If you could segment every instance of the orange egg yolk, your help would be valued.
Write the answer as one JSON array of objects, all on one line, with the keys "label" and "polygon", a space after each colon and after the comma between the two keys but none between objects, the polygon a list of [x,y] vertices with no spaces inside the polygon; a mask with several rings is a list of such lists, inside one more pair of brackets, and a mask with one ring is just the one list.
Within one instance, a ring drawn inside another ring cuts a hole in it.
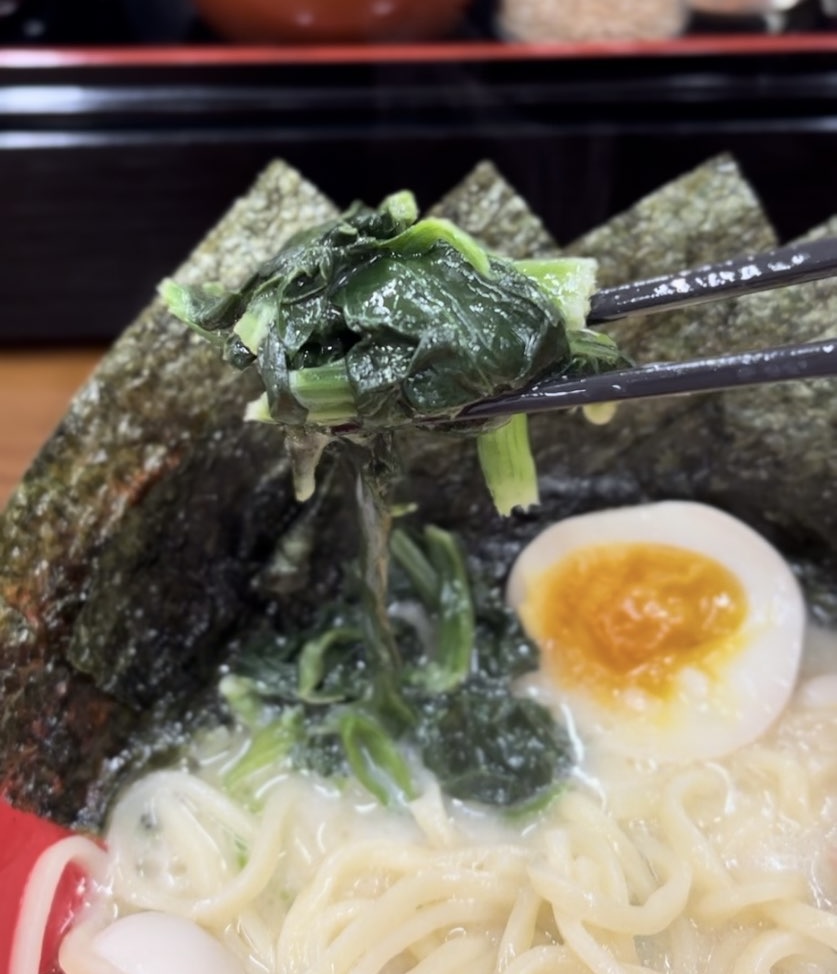
[{"label": "orange egg yolk", "polygon": [[690,550],[662,544],[620,543],[579,548],[531,580],[520,614],[529,633],[542,650],[547,668],[564,687],[580,686],[611,696],[630,685],[662,697],[672,691],[677,673],[690,666],[708,672],[744,644],[741,631],[747,614],[747,597],[739,580],[720,562]]}]

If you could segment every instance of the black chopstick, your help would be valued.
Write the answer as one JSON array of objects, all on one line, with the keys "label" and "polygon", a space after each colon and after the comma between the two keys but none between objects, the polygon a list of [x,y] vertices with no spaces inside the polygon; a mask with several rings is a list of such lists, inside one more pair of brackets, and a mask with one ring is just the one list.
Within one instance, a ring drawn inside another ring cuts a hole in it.
[{"label": "black chopstick", "polygon": [[775,347],[728,355],[680,362],[654,364],[575,379],[546,380],[514,393],[473,404],[461,410],[456,419],[478,419],[524,412],[533,413],[564,409],[598,403],[683,395],[799,379],[837,376],[837,338],[814,342]]},{"label": "black chopstick", "polygon": [[600,290],[592,296],[588,322],[594,324],[642,314],[655,313],[825,278],[837,274],[837,238],[825,238],[804,243],[789,245],[767,252],[735,258],[694,269]]}]

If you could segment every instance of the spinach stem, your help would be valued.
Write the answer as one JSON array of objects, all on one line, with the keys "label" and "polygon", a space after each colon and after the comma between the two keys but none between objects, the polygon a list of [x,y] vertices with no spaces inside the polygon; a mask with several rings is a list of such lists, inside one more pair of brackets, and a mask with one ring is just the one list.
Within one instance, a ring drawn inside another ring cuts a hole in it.
[{"label": "spinach stem", "polygon": [[529,442],[527,418],[525,414],[517,414],[501,426],[478,434],[477,441],[478,455],[483,473],[498,512],[503,515],[509,515],[515,506],[527,508],[540,502],[536,469]]},{"label": "spinach stem", "polygon": [[534,279],[548,296],[561,315],[567,330],[572,331],[584,328],[590,307],[590,298],[595,289],[597,267],[595,259],[567,257],[566,258],[534,259],[515,261],[516,269]]},{"label": "spinach stem", "polygon": [[291,371],[289,377],[290,391],[300,406],[308,411],[308,420],[313,423],[326,425],[351,420],[357,415],[353,392],[343,359],[330,363]]},{"label": "spinach stem", "polygon": [[392,482],[390,473],[373,468],[374,449],[352,451],[356,477],[356,497],[361,533],[360,560],[364,620],[367,640],[381,671],[394,674],[400,670],[401,661],[387,614],[387,598],[390,554],[389,547],[392,519],[389,501],[389,490]]},{"label": "spinach stem", "polygon": [[487,278],[492,277],[491,263],[487,253],[478,242],[465,231],[446,219],[430,217],[422,220],[409,227],[397,236],[387,241],[387,247],[403,255],[414,255],[424,253],[441,240],[456,249],[472,266],[477,272]]},{"label": "spinach stem", "polygon": [[378,434],[367,447],[356,447],[352,451],[356,475],[356,495],[361,534],[360,566],[363,609],[361,624],[374,668],[370,681],[367,703],[386,723],[389,729],[397,734],[414,723],[414,715],[403,697],[400,685],[403,663],[388,617],[387,606],[392,518],[390,495],[395,476],[394,454],[391,436]]},{"label": "spinach stem", "polygon": [[439,577],[428,559],[411,537],[403,529],[395,529],[392,533],[390,547],[392,555],[408,577],[426,608],[435,609],[438,598],[439,586]]},{"label": "spinach stem", "polygon": [[437,656],[428,672],[428,687],[436,692],[449,691],[463,682],[467,677],[471,668],[475,644],[475,615],[466,565],[456,540],[450,533],[428,525],[424,531],[430,558],[440,580],[437,600],[438,642]]}]

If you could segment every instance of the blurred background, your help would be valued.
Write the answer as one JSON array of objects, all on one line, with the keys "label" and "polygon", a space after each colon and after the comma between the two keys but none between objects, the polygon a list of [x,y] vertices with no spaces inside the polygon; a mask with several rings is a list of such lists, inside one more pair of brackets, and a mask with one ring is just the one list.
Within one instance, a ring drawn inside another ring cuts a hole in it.
[{"label": "blurred background", "polygon": [[[421,4],[395,0],[379,0],[371,20],[383,23],[384,38],[411,41],[432,36],[458,39],[490,38],[538,41],[614,35],[628,36],[722,31],[769,32],[829,29],[835,11],[833,2],[818,0],[689,0],[676,4],[666,0],[623,0],[614,4],[596,0],[479,0],[472,2],[428,0]],[[316,38],[335,39],[335,22],[355,22],[357,40],[368,40],[374,32],[361,13],[364,3],[346,0],[312,0],[283,3],[277,0],[89,0],[0,0],[0,43],[92,44],[177,43],[215,43],[240,39],[305,40]],[[423,10],[424,28],[417,27],[416,10]],[[245,25],[261,22],[248,37]],[[672,19],[671,10],[681,8],[682,15]]]},{"label": "blurred background", "polygon": [[103,342],[118,334],[153,294],[154,288],[271,158],[284,157],[342,205],[359,196],[372,202],[398,187],[410,187],[429,205],[483,158],[491,158],[541,215],[559,241],[569,241],[663,182],[721,151],[733,152],[763,198],[782,238],[793,237],[837,210],[837,17],[827,0],[267,0],[0,0],[0,345]]}]

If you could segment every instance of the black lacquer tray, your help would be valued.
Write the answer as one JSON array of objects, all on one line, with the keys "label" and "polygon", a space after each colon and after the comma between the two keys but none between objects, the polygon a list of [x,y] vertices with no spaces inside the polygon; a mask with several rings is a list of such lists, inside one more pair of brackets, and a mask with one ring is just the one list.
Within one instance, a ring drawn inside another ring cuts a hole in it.
[{"label": "black lacquer tray", "polygon": [[721,151],[731,152],[764,200],[783,240],[837,213],[837,32],[781,35],[695,35],[666,43],[532,47],[479,39],[420,46],[360,48],[236,48],[205,44],[182,47],[0,48],[0,279],[2,343],[101,341],[118,333],[150,296],[155,285],[271,158],[284,157],[343,205],[360,196],[372,201],[397,187],[410,186],[424,203],[432,201],[482,159],[490,157],[524,195],[560,241],[569,241],[662,183]]}]

